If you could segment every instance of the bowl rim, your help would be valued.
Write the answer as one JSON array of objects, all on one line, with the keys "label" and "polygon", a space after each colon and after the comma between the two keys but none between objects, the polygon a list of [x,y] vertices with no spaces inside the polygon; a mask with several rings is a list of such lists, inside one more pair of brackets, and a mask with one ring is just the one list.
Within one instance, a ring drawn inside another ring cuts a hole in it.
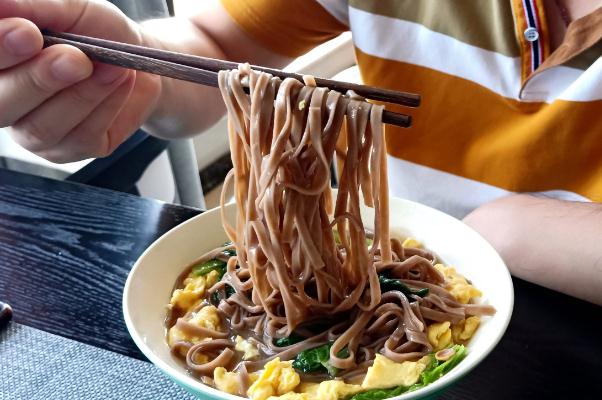
[{"label": "bowl rim", "polygon": [[[205,213],[214,212],[220,213],[220,206],[205,211],[174,227],[155,240],[138,258],[129,272],[124,288],[122,299],[122,310],[128,332],[136,345],[145,356],[171,379],[184,387],[189,391],[196,392],[202,392],[219,399],[238,400],[242,398],[219,390],[203,383],[189,375],[170,366],[151,349],[137,331],[128,308],[128,299],[130,295],[132,283],[137,271],[149,253],[176,230],[183,229],[187,226],[195,224]],[[505,311],[505,319],[501,323],[501,327],[490,340],[485,350],[475,355],[471,363],[466,365],[457,373],[452,375],[453,379],[444,379],[451,375],[446,375],[421,389],[390,398],[390,400],[406,400],[427,397],[441,391],[457,382],[481,363],[496,347],[505,333],[512,317],[514,305],[514,288],[511,275],[505,263],[498,253],[485,238],[469,226],[464,224],[466,229],[469,229],[498,260],[501,266],[501,273],[508,289]],[[439,217],[450,220],[450,222],[463,224],[463,222],[452,216],[429,206],[413,201],[390,196],[390,203],[399,202],[406,203],[413,207],[432,213],[439,214]],[[497,308],[497,312],[503,311]],[[233,206],[233,203],[226,206]]]}]

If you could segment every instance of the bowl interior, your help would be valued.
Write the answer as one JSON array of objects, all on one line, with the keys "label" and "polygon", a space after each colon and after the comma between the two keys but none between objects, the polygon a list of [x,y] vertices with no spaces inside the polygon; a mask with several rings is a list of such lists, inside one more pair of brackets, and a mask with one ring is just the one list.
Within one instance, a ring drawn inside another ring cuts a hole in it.
[{"label": "bowl interior", "polygon": [[[171,230],[151,245],[135,264],[127,280],[123,300],[124,317],[129,331],[136,344],[149,359],[173,379],[194,393],[217,399],[240,399],[206,386],[190,376],[185,369],[170,353],[165,341],[165,307],[169,300],[175,281],[184,268],[204,253],[224,243],[228,239],[222,227],[219,208],[204,213]],[[410,236],[422,242],[426,247],[435,252],[444,263],[453,265],[484,293],[481,302],[493,305],[498,312],[492,317],[486,317],[468,346],[468,357],[444,377],[423,389],[402,395],[395,399],[407,399],[420,398],[438,391],[466,373],[482,360],[495,346],[505,331],[511,315],[513,303],[513,288],[508,270],[496,252],[481,236],[461,222],[450,216],[429,207],[406,200],[390,198],[390,217],[391,235],[402,238]],[[362,217],[367,227],[372,229],[373,209],[362,208]],[[226,211],[229,220],[233,220],[235,209],[231,204]]]}]

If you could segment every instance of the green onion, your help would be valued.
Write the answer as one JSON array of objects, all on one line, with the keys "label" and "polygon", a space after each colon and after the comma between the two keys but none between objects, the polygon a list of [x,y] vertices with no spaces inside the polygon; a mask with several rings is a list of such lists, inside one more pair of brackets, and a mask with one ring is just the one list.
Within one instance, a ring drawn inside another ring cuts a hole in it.
[{"label": "green onion", "polygon": [[387,277],[383,274],[380,274],[379,277],[381,292],[395,291],[399,291],[407,297],[409,302],[414,302],[415,300],[413,296],[425,297],[429,293],[429,289],[425,288],[414,290],[405,285],[401,280],[397,279],[391,279]]},{"label": "green onion", "polygon": [[[293,367],[305,373],[325,371],[331,376],[336,376],[340,370],[330,364],[330,349],[334,342],[330,342],[330,343],[314,348],[306,350],[298,354],[293,362]],[[349,357],[349,351],[345,346],[337,355],[338,357],[343,358]]]},{"label": "green onion", "polygon": [[213,271],[218,271],[219,275],[219,279],[220,281],[226,271],[226,262],[217,259],[213,259],[203,263],[193,266],[192,271],[193,276],[197,277],[200,276],[204,276],[208,274]]},{"label": "green onion", "polygon": [[275,346],[282,347],[286,347],[300,342],[304,340],[304,338],[294,334],[289,335],[291,336],[276,339],[275,338],[273,342]]}]

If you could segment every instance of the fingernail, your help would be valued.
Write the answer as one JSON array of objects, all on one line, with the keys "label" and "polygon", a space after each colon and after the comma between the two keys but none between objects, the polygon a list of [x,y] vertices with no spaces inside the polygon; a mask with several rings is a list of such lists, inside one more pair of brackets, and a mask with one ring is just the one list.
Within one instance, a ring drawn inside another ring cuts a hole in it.
[{"label": "fingernail", "polygon": [[77,82],[87,77],[88,77],[89,73],[88,69],[80,67],[74,58],[66,55],[62,55],[51,63],[51,70],[56,78],[65,82]]},{"label": "fingernail", "polygon": [[13,55],[18,56],[25,56],[33,54],[40,50],[38,44],[35,39],[32,35],[30,31],[26,29],[18,28],[6,34],[4,41],[5,46]]},{"label": "fingernail", "polygon": [[105,64],[96,64],[94,71],[94,79],[98,82],[105,85],[111,84],[122,78],[126,75],[126,70],[121,68]]}]

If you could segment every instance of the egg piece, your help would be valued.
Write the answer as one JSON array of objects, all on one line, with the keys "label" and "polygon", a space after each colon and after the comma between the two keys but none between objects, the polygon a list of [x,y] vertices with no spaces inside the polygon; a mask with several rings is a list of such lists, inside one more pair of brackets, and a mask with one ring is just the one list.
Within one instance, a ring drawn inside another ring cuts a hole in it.
[{"label": "egg piece", "polygon": [[218,282],[220,275],[220,273],[216,270],[214,270],[210,272],[205,276],[206,282],[206,286],[207,288],[211,288],[214,284]]},{"label": "egg piece", "polygon": [[260,373],[258,378],[251,386],[247,392],[248,397],[253,400],[265,400],[272,396],[279,396],[292,391],[300,384],[300,378],[296,371],[292,368],[292,361],[281,362],[279,358],[277,357],[264,365],[264,370]]},{"label": "egg piece", "polygon": [[184,286],[183,288],[174,290],[174,291],[170,300],[170,305],[181,309],[187,311],[197,303],[200,299],[204,297],[206,289],[212,287],[219,279],[220,275],[218,271],[214,270],[203,276],[194,276],[191,272],[182,282]]},{"label": "egg piece", "polygon": [[297,392],[307,395],[307,398],[311,400],[335,400],[344,399],[356,394],[364,390],[360,385],[347,384],[342,380],[329,380],[319,383],[309,382],[301,383],[297,388]]},{"label": "egg piece", "polygon": [[403,241],[402,246],[404,248],[420,248],[422,247],[422,243],[415,239],[410,237],[408,237]]},{"label": "egg piece", "polygon": [[235,346],[235,350],[244,353],[243,360],[250,360],[259,356],[259,352],[256,346],[250,342],[246,340],[240,336],[237,336],[235,340],[236,344]]},{"label": "egg piece", "polygon": [[280,374],[280,381],[277,388],[277,394],[284,394],[293,390],[297,387],[300,382],[300,377],[297,372],[293,369],[292,364],[292,360],[282,367]]},{"label": "egg piece", "polygon": [[[228,372],[225,368],[221,367],[217,367],[214,371],[214,377],[213,379],[215,387],[220,390],[230,394],[239,395],[241,391],[241,381],[240,374],[236,372]],[[248,375],[250,382],[254,382],[258,379],[258,375],[254,373]]]},{"label": "egg piece", "polygon": [[[183,332],[175,326],[169,329],[168,336],[168,343],[169,347],[173,347],[175,343],[183,341],[190,342],[194,344],[198,343],[202,341],[213,340],[210,338],[190,337]],[[200,364],[208,362],[209,360],[208,356],[197,352],[195,356],[195,362]],[[181,347],[177,350],[182,357],[186,357],[188,350],[184,347]]]},{"label": "egg piece", "polygon": [[175,290],[170,300],[170,305],[181,309],[187,311],[204,296],[206,287],[206,279],[204,276],[194,277],[189,277],[184,280],[184,288]]},{"label": "egg piece", "polygon": [[174,345],[176,343],[182,341],[186,341],[189,339],[187,335],[175,326],[173,326],[169,329],[167,339],[168,339],[168,343],[170,347]]},{"label": "egg piece", "polygon": [[446,288],[459,303],[466,304],[473,298],[479,297],[483,294],[472,285],[468,283],[466,279],[460,274],[456,270],[453,266],[446,266],[442,264],[436,264],[435,268],[444,275],[446,282]]},{"label": "egg piece", "polygon": [[420,375],[426,367],[428,362],[428,356],[418,361],[406,361],[399,363],[393,361],[382,355],[377,354],[374,361],[373,365],[369,367],[366,375],[360,387],[365,390],[376,389],[384,389],[399,386],[410,386],[416,383],[419,379]]},{"label": "egg piece", "polygon": [[430,343],[433,347],[435,351],[443,349],[450,345],[452,340],[452,333],[450,328],[451,322],[447,321],[446,322],[434,323],[427,327],[427,337]]},{"label": "egg piece", "polygon": [[[213,306],[205,306],[191,317],[187,322],[191,323],[204,328],[215,330],[220,330],[221,324],[221,320],[217,308]],[[169,329],[167,338],[168,344],[171,348],[176,343],[182,341],[197,343],[203,340],[211,339],[207,338],[188,335],[179,329],[176,324]],[[200,357],[196,362],[203,363],[208,361],[202,358],[207,358],[199,353],[196,357]],[[182,347],[180,350],[180,354],[185,357],[186,355],[186,350]]]},{"label": "egg piece", "polygon": [[[174,326],[169,329],[168,333],[167,340],[169,347],[173,347],[175,343],[183,341],[190,342],[194,344],[207,340],[211,340],[211,338],[194,337],[190,337],[180,330],[177,326]],[[195,361],[198,363],[204,363],[208,361],[208,357],[197,352],[197,357]],[[186,357],[188,351],[183,347],[179,348],[179,352],[182,357]]]},{"label": "egg piece", "polygon": [[349,397],[363,390],[362,386],[356,385],[348,384],[341,380],[330,380],[328,381],[324,381],[319,384],[314,398],[322,400],[335,400],[344,399]]},{"label": "egg piece", "polygon": [[188,322],[207,329],[215,330],[219,331],[221,326],[221,319],[219,315],[218,311],[216,307],[212,305],[209,305],[202,308],[193,315]]},{"label": "egg piece", "polygon": [[313,382],[302,382],[297,388],[297,392],[308,394],[309,397],[313,399],[317,394],[319,383]]},{"label": "egg piece", "polygon": [[[188,341],[189,339],[187,335],[186,335],[179,329],[175,325],[169,329],[167,339],[169,347],[173,347],[175,343],[183,341]],[[179,348],[179,352],[181,356],[185,357],[188,351],[184,348]]]},{"label": "egg piece", "polygon": [[221,367],[217,367],[214,371],[214,381],[215,387],[221,391],[231,394],[238,395],[240,387],[240,383],[238,375],[236,372],[228,372],[225,368]]},{"label": "egg piece", "polygon": [[309,396],[308,394],[304,393],[303,393],[290,392],[280,396],[271,396],[267,399],[270,400],[314,400],[315,398]]},{"label": "egg piece", "polygon": [[[208,355],[198,352],[196,353],[195,353],[193,357],[192,356],[194,362],[197,364],[204,364],[210,361],[210,359]],[[206,338],[208,339],[204,339],[201,341],[211,340],[210,338]]]},{"label": "egg piece", "polygon": [[453,325],[451,329],[454,343],[461,344],[459,343],[464,343],[471,339],[474,334],[478,328],[480,324],[480,317],[476,316],[471,316],[466,319],[461,321],[457,324]]}]

